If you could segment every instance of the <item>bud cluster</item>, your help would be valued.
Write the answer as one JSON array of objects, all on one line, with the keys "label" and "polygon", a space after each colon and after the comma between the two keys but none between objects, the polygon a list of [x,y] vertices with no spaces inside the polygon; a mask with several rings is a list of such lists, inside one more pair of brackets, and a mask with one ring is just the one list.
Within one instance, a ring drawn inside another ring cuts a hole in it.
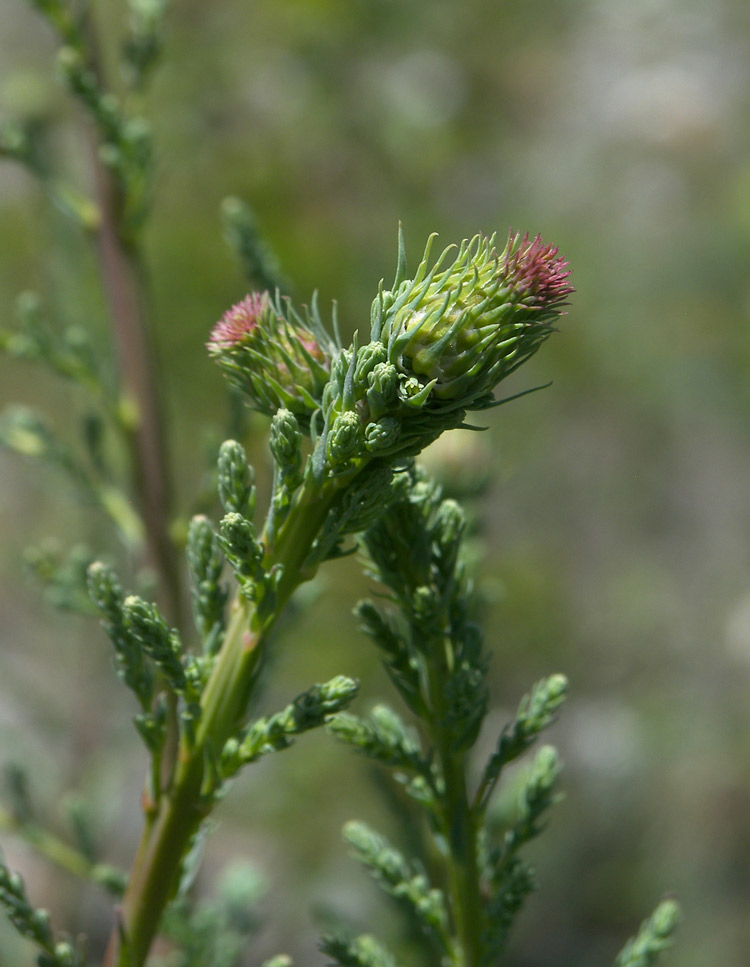
[{"label": "bud cluster", "polygon": [[[360,347],[356,333],[348,349],[326,333],[314,302],[304,321],[288,301],[264,292],[252,293],[227,312],[215,327],[208,344],[209,351],[252,408],[275,418],[271,445],[277,466],[273,524],[268,533],[272,540],[293,500],[293,494],[308,472],[315,488],[327,482],[342,493],[367,465],[390,468],[419,453],[446,430],[463,426],[467,410],[492,407],[494,387],[530,357],[551,333],[571,291],[568,265],[553,246],[511,232],[499,255],[493,238],[478,237],[446,249],[435,262],[431,260],[432,237],[413,278],[407,278],[404,239],[399,233],[398,270],[391,291],[381,288],[372,306],[370,342]],[[340,534],[353,529],[344,520],[362,517],[351,502],[336,509]],[[385,490],[378,495],[369,484],[356,503],[373,507],[386,498],[390,481],[384,479]],[[303,470],[300,434],[309,434],[313,444],[312,458]],[[331,533],[330,548],[336,548],[337,536]]]}]

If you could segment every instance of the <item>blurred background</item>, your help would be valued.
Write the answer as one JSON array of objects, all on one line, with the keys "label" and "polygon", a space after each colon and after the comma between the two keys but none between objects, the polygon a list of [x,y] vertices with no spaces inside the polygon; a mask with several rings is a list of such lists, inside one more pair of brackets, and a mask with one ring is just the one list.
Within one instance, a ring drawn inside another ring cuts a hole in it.
[{"label": "blurred background", "polygon": [[[513,379],[509,392],[553,380],[550,388],[486,415],[487,433],[453,437],[431,465],[492,480],[472,506],[482,526],[478,581],[490,649],[493,705],[479,751],[486,752],[532,681],[557,670],[570,677],[570,700],[551,736],[565,758],[564,796],[535,852],[540,888],[520,920],[507,960],[516,967],[586,967],[610,963],[625,938],[667,890],[680,897],[685,917],[670,964],[745,967],[750,946],[750,103],[750,6],[743,0],[506,0],[377,0],[173,1],[164,57],[145,106],[158,135],[157,199],[146,242],[180,513],[189,516],[229,416],[225,386],[203,349],[211,324],[246,292],[241,271],[223,240],[218,206],[230,193],[250,202],[301,303],[317,288],[323,307],[336,298],[344,330],[365,329],[378,280],[395,272],[397,222],[402,220],[413,267],[431,231],[446,244],[477,232],[538,231],[569,258],[577,291],[559,331]],[[129,721],[135,709],[111,671],[110,647],[94,621],[59,615],[23,576],[23,549],[53,535],[61,549],[82,542],[127,570],[130,563],[97,513],[79,505],[64,478],[0,450],[0,663],[0,760],[25,764],[40,817],[61,831],[60,815],[86,802],[104,857],[127,866],[139,833],[143,755]],[[314,944],[321,923],[338,914],[393,941],[401,924],[340,842],[340,825],[355,816],[392,829],[387,799],[369,766],[321,733],[247,771],[220,809],[201,884],[208,890],[227,862],[250,861],[267,881],[266,922],[247,964],[283,949],[308,966],[324,963]],[[40,291],[63,324],[81,324],[106,351],[107,318],[89,243],[49,205],[24,170],[0,164],[0,324],[9,326],[20,290]],[[304,619],[281,630],[262,710],[274,710],[310,684],[342,672],[364,679],[359,709],[391,694],[372,645],[358,631],[350,609],[368,585],[347,562],[329,567],[310,595]],[[0,113],[33,117],[44,127],[55,163],[86,186],[80,115],[54,81],[52,33],[20,0],[0,0]],[[6,859],[25,873],[31,895],[62,922],[91,934],[94,953],[109,930],[109,905],[5,834]],[[74,390],[33,366],[1,358],[0,402],[33,404],[65,438],[75,440],[87,404]],[[27,950],[0,924],[1,967],[31,963]],[[121,27],[121,4],[98,3],[100,27],[113,44]],[[268,472],[260,423],[248,439],[262,482]]]}]

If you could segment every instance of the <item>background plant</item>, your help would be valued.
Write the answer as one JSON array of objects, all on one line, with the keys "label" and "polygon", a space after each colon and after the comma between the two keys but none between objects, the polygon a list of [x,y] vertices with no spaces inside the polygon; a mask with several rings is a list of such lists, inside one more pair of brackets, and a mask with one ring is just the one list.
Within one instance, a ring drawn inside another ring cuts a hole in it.
[{"label": "background plant", "polygon": [[[746,889],[737,846],[745,835],[743,596],[746,586],[743,336],[744,164],[748,117],[743,105],[743,6],[723,5],[690,19],[681,7],[649,14],[637,8],[495,8],[479,3],[427,17],[419,4],[400,11],[364,6],[348,19],[335,18],[321,6],[299,4],[293,21],[276,9],[193,9],[171,21],[170,57],[150,99],[166,171],[149,243],[176,450],[177,484],[185,507],[202,470],[190,457],[204,413],[223,418],[217,384],[205,368],[195,377],[206,324],[245,290],[217,242],[216,208],[226,190],[251,197],[302,294],[320,283],[324,302],[333,294],[342,298],[342,318],[368,298],[372,279],[390,273],[393,224],[403,216],[413,239],[437,226],[444,237],[462,237],[482,222],[548,226],[579,266],[576,324],[535,365],[534,383],[555,376],[557,405],[532,397],[490,432],[503,455],[502,499],[484,503],[491,539],[479,586],[493,599],[487,614],[490,640],[503,642],[503,681],[492,684],[508,704],[550,668],[565,668],[576,683],[576,701],[557,728],[568,766],[564,812],[546,835],[559,843],[539,904],[553,920],[564,903],[568,927],[548,952],[543,935],[522,925],[515,943],[541,961],[601,962],[642,910],[641,894],[671,882],[686,900],[711,894],[716,903],[692,903],[681,957],[744,962],[745,922],[734,899]],[[19,589],[4,604],[7,631],[36,670],[42,643],[54,637],[44,680],[25,671],[25,659],[7,659],[9,715],[31,723],[20,738],[48,769],[34,784],[40,801],[91,780],[96,762],[82,726],[73,736],[59,727],[70,690],[79,697],[80,722],[93,721],[123,753],[130,741],[117,730],[129,712],[108,689],[108,657],[98,646],[79,646],[102,673],[93,696],[70,659],[82,634],[54,620],[52,637],[42,626],[36,593]],[[64,230],[36,207],[34,183],[3,167],[3,301],[7,320],[18,289],[55,287],[54,303],[72,319],[102,319],[83,248],[69,232],[42,268],[36,255],[45,239]],[[48,117],[49,65],[38,24],[14,8],[2,23],[8,79],[1,94],[10,113]],[[322,658],[332,676],[348,642],[328,643],[325,595],[310,618],[310,653],[280,660],[276,708],[310,683]],[[45,491],[15,464],[4,459],[2,473],[17,484],[7,511],[7,544],[12,554],[44,532]],[[266,827],[295,835],[294,807],[339,760],[322,742],[300,755],[285,803],[274,802]],[[74,408],[67,393],[16,362],[3,370],[3,396],[49,401],[61,427]],[[334,823],[325,823],[286,887],[321,877],[333,897]],[[423,98],[400,98],[391,76],[430,77],[436,59],[449,83],[436,116],[429,85],[407,84]],[[249,799],[274,765],[225,804],[221,829],[235,840]],[[55,477],[54,526],[69,527],[63,548],[94,525],[69,503],[59,521],[63,484]],[[63,115],[50,129],[58,150],[72,151]],[[352,596],[338,586],[353,573],[344,562],[335,572],[333,600]],[[142,775],[136,765],[129,794],[109,801],[135,802]],[[515,56],[497,58],[497,48],[511,38]],[[112,791],[105,764],[94,788]],[[536,64],[536,87],[517,64]],[[564,887],[572,876],[582,887],[574,898]],[[104,829],[127,828],[120,813]],[[89,544],[102,547],[103,535],[89,531]],[[222,53],[221,67],[210,67],[213,49]],[[643,83],[657,95],[636,98]]]}]

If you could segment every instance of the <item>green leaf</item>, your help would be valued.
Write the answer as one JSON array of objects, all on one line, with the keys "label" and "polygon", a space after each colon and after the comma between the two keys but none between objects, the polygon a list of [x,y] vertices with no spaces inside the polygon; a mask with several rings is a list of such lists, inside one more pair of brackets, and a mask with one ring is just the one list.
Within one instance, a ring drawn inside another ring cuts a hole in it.
[{"label": "green leaf", "polygon": [[430,775],[429,767],[424,759],[418,736],[413,729],[409,729],[397,714],[385,705],[377,705],[372,711],[368,719],[363,718],[346,713],[341,713],[330,720],[328,727],[330,732],[339,739],[351,745],[359,752],[377,761],[413,775]]},{"label": "green leaf", "polygon": [[322,937],[319,946],[321,951],[329,956],[334,957],[336,963],[342,967],[397,967],[397,962],[391,953],[371,935],[362,935],[355,938],[350,938],[340,935],[329,934]]},{"label": "green leaf", "polygon": [[650,918],[643,922],[637,935],[630,939],[616,959],[614,967],[653,967],[660,958],[661,954],[672,944],[674,932],[681,918],[680,905],[673,899],[666,899],[659,904]]},{"label": "green leaf", "polygon": [[278,259],[261,236],[254,213],[248,204],[236,197],[227,197],[221,204],[221,213],[226,241],[241,263],[247,279],[255,288],[284,292],[288,290],[289,284],[281,272]]},{"label": "green leaf", "polygon": [[221,775],[225,779],[234,775],[244,766],[266,754],[286,748],[292,744],[293,737],[323,724],[332,716],[342,711],[355,697],[359,688],[358,682],[344,676],[337,676],[327,682],[315,685],[301,694],[282,711],[274,715],[257,720],[249,726],[237,737],[230,739],[225,745],[221,759]]},{"label": "green leaf", "polygon": [[421,928],[444,956],[451,956],[452,946],[445,898],[442,891],[432,887],[425,873],[420,869],[412,868],[401,853],[397,850],[383,837],[363,822],[351,821],[344,828],[344,838],[354,849],[356,858],[365,865],[382,888],[407,908]]},{"label": "green leaf", "polygon": [[475,801],[477,808],[483,811],[504,767],[524,753],[536,740],[542,731],[555,721],[557,712],[565,700],[567,693],[567,680],[564,675],[556,674],[538,682],[529,693],[521,700],[515,721],[504,728],[495,751],[486,765]]}]

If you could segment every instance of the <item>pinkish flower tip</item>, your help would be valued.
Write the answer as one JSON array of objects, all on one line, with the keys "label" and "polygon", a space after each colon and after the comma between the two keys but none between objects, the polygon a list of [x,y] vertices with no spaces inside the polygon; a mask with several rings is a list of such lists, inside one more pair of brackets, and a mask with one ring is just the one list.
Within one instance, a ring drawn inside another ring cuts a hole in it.
[{"label": "pinkish flower tip", "polygon": [[531,242],[528,232],[519,243],[519,237],[511,229],[505,257],[504,272],[513,286],[536,304],[546,307],[560,306],[575,289],[568,281],[571,272],[567,259],[558,255],[559,248],[545,243],[539,234]]},{"label": "pinkish flower tip", "polygon": [[240,342],[257,328],[263,315],[270,303],[268,292],[254,292],[249,294],[242,300],[227,311],[213,329],[207,347],[214,350],[228,349]]}]

